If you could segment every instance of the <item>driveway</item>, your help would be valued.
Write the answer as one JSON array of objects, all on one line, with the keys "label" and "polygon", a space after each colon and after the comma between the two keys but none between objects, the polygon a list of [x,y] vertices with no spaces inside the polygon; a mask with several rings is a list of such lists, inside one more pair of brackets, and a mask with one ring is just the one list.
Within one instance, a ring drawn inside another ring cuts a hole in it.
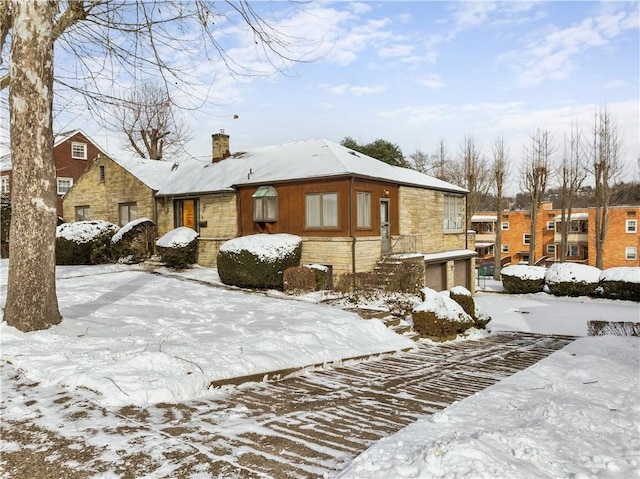
[{"label": "driveway", "polygon": [[[148,408],[128,407],[110,409],[98,406],[91,400],[91,391],[72,392],[31,382],[8,364],[2,364],[2,410],[19,407],[24,409],[24,421],[4,421],[2,425],[2,478],[203,478],[207,477],[270,478],[330,477],[375,441],[391,434],[422,417],[432,414],[533,364],[572,341],[573,337],[512,333],[501,333],[478,340],[438,344],[422,342],[415,351],[326,370],[318,370],[272,383],[252,383],[215,391],[209,399],[175,404],[157,404]],[[40,408],[54,412],[57,417],[44,420]],[[43,425],[58,424],[55,429]]]}]

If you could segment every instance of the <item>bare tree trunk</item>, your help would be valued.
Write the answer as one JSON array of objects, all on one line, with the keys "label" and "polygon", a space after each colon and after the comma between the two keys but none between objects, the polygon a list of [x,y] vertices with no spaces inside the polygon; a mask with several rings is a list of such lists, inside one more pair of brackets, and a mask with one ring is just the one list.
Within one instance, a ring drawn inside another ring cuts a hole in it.
[{"label": "bare tree trunk", "polygon": [[494,272],[493,276],[495,280],[500,280],[502,242],[502,230],[501,226],[502,214],[504,207],[504,196],[503,192],[509,168],[508,169],[507,151],[503,139],[499,139],[494,143],[493,152],[494,161],[492,166],[496,189],[497,216],[495,228],[496,228],[495,234],[496,236],[494,256]]},{"label": "bare tree trunk", "polygon": [[55,275],[55,231],[57,220],[56,208],[55,169],[53,154],[52,107],[53,85],[53,24],[57,2],[26,2],[14,0],[12,4],[13,21],[10,74],[11,84],[9,99],[11,147],[13,168],[12,204],[13,212],[10,234],[11,255],[8,276],[7,295],[4,317],[8,324],[24,331],[47,329],[61,321],[56,294]]}]

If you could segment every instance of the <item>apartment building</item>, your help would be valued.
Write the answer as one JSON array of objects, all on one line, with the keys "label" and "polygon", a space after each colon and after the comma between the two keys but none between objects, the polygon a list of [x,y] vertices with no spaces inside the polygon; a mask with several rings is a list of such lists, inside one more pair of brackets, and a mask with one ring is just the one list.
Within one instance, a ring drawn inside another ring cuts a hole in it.
[{"label": "apartment building", "polygon": [[[498,220],[497,212],[480,212],[472,217],[472,228],[476,233],[476,243],[475,248],[478,254],[477,262],[492,261],[496,253],[495,249],[496,229],[500,227],[502,235],[500,256],[504,262],[512,264],[529,262],[529,249],[532,230],[530,210],[503,211]],[[640,248],[640,233],[638,229],[640,218],[640,206],[610,206],[608,217],[608,230],[604,246],[604,268],[620,266],[640,266],[639,252]],[[569,222],[569,231],[567,249],[567,261],[577,262],[594,266],[596,261],[595,228],[596,208],[580,208],[573,210]],[[547,266],[559,260],[560,254],[562,216],[560,209],[553,209],[551,202],[541,204],[535,228],[536,234],[536,247],[534,263]]]}]

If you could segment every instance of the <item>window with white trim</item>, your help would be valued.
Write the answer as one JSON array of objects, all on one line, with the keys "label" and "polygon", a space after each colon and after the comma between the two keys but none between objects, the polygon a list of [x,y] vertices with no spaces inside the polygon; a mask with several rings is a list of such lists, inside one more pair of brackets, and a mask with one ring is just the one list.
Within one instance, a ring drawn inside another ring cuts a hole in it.
[{"label": "window with white trim", "polygon": [[546,245],[546,253],[555,255],[556,248],[555,244],[550,244]]},{"label": "window with white trim", "polygon": [[635,219],[627,219],[625,225],[625,229],[626,233],[637,233],[638,231],[637,224],[637,220]]},{"label": "window with white trim", "polygon": [[87,160],[87,143],[73,142],[71,144],[72,159],[78,159]]},{"label": "window with white trim", "polygon": [[330,193],[313,193],[305,195],[305,228],[338,228],[338,192],[332,192]]},{"label": "window with white trim", "polygon": [[61,178],[57,178],[57,194],[59,195],[63,195],[70,190],[73,185],[73,178],[65,178],[59,177]]},{"label": "window with white trim", "polygon": [[509,245],[507,244],[503,244],[502,243],[501,248],[502,253],[509,253],[510,249]]},{"label": "window with white trim", "polygon": [[75,209],[75,220],[78,221],[87,221],[91,219],[90,216],[90,206],[76,206]]},{"label": "window with white trim", "polygon": [[502,222],[501,225],[501,229],[504,230],[509,230],[509,222]]},{"label": "window with white trim", "polygon": [[546,229],[554,231],[555,229],[555,221],[547,221],[547,225]]},{"label": "window with white trim", "polygon": [[445,232],[463,232],[463,227],[464,214],[463,205],[463,197],[459,195],[444,194],[444,222],[443,227]]},{"label": "window with white trim", "polygon": [[6,176],[0,176],[0,193],[9,193],[10,191],[10,184],[9,177],[8,175]]},{"label": "window with white trim", "polygon": [[578,257],[579,255],[579,245],[568,245],[567,248],[567,256],[570,257]]},{"label": "window with white trim", "polygon": [[278,194],[274,187],[270,186],[260,186],[252,196],[254,201],[253,216],[255,222],[276,222],[278,218],[279,203],[278,202]]},{"label": "window with white trim", "polygon": [[363,192],[357,191],[357,228],[367,229],[371,227],[371,192]]},{"label": "window with white trim", "polygon": [[132,221],[138,219],[137,208],[137,202],[130,202],[128,203],[119,203],[119,221],[121,227]]},{"label": "window with white trim", "polygon": [[530,245],[531,243],[531,234],[523,234],[523,244],[526,245]]},{"label": "window with white trim", "polygon": [[635,260],[638,258],[637,253],[637,247],[635,246],[630,246],[625,248],[625,259],[628,260]]}]

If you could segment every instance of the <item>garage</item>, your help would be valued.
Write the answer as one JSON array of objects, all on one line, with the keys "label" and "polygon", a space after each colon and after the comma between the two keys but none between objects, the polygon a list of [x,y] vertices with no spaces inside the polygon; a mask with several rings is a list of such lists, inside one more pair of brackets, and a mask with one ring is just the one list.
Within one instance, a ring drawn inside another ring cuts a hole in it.
[{"label": "garage", "polygon": [[446,263],[429,263],[425,265],[425,283],[426,287],[433,289],[437,291],[441,291],[446,289]]}]

